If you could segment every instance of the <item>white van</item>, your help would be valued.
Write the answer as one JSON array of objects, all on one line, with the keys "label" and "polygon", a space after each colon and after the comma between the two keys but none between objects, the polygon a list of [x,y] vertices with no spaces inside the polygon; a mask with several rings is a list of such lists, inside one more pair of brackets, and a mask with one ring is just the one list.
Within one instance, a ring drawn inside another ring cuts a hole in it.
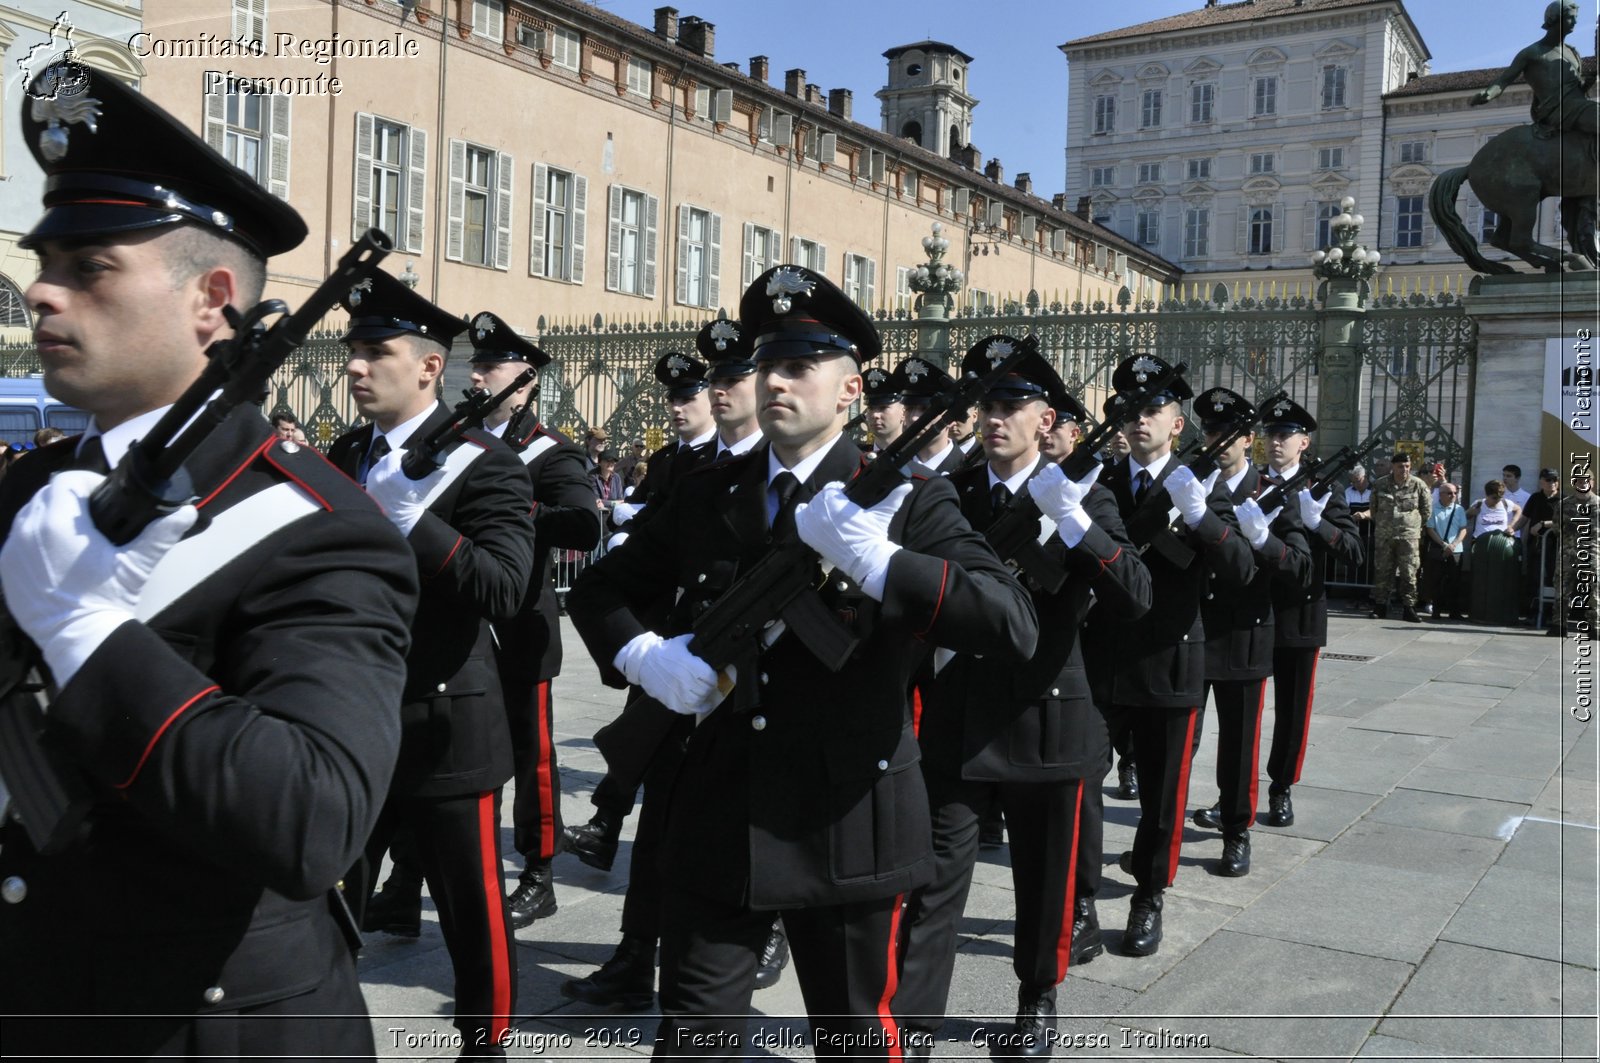
[{"label": "white van", "polygon": [[0,377],[0,440],[13,444],[33,444],[35,432],[44,427],[58,427],[69,435],[81,433],[88,425],[89,417],[87,413],[59,402],[45,392],[42,375],[36,374],[24,377]]}]

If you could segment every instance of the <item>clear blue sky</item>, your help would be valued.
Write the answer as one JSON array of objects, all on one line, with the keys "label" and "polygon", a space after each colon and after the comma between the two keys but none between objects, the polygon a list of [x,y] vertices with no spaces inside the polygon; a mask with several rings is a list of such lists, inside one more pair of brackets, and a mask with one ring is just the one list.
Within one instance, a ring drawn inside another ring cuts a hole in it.
[{"label": "clear blue sky", "polygon": [[[765,55],[770,59],[769,82],[781,88],[785,69],[804,68],[809,83],[853,90],[855,121],[878,127],[880,105],[874,94],[886,83],[885,49],[929,38],[947,43],[974,57],[967,87],[980,101],[974,115],[973,141],[986,159],[999,157],[1008,183],[1020,172],[1032,173],[1035,193],[1046,199],[1063,189],[1068,65],[1058,46],[1066,41],[1203,7],[1204,0],[923,0],[669,0],[682,16],[696,15],[715,25],[715,58],[721,62],[737,62],[747,71],[750,56]],[[1404,0],[1432,55],[1430,73],[1506,65],[1518,49],[1539,37],[1546,0]],[[660,0],[602,0],[598,6],[650,29]],[[1581,0],[1579,29],[1568,39],[1583,55],[1593,54],[1595,0]]]}]

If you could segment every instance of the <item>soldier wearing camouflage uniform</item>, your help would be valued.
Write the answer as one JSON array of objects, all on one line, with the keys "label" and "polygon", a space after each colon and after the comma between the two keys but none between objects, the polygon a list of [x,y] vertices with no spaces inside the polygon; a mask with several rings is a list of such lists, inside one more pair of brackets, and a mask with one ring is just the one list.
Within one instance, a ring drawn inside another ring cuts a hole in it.
[{"label": "soldier wearing camouflage uniform", "polygon": [[1399,593],[1403,609],[1403,619],[1409,622],[1421,622],[1415,611],[1422,525],[1431,514],[1431,493],[1425,481],[1412,475],[1410,457],[1397,451],[1391,458],[1391,475],[1373,483],[1371,506],[1375,560],[1373,570],[1373,618],[1387,619],[1389,601],[1395,586],[1395,573],[1400,572]]},{"label": "soldier wearing camouflage uniform", "polygon": [[1594,638],[1600,623],[1600,579],[1596,564],[1596,516],[1600,514],[1600,498],[1593,492],[1591,474],[1586,470],[1571,473],[1572,490],[1563,496],[1558,507],[1561,560],[1556,576],[1556,600],[1553,625],[1547,633],[1561,635],[1571,632],[1576,637]]}]

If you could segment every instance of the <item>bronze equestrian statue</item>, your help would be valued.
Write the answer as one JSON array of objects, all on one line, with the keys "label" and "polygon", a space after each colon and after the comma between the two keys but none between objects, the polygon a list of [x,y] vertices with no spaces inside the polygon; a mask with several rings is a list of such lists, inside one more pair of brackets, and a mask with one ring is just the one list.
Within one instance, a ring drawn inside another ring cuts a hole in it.
[{"label": "bronze equestrian statue", "polygon": [[[1597,136],[1600,132],[1600,102],[1587,96],[1596,76],[1582,77],[1579,54],[1563,40],[1577,25],[1577,4],[1571,0],[1557,0],[1545,9],[1545,37],[1520,51],[1496,82],[1473,97],[1473,105],[1493,101],[1520,75],[1533,91],[1532,124],[1510,128],[1491,139],[1467,165],[1439,175],[1430,192],[1430,212],[1450,246],[1471,267],[1483,273],[1512,273],[1512,265],[1483,258],[1477,243],[1456,212],[1455,201],[1463,181],[1467,181],[1482,204],[1500,216],[1490,243],[1548,272],[1595,269],[1600,263],[1600,245],[1596,239]],[[1533,238],[1540,201],[1550,196],[1561,196],[1561,220],[1571,251],[1539,243]]]}]

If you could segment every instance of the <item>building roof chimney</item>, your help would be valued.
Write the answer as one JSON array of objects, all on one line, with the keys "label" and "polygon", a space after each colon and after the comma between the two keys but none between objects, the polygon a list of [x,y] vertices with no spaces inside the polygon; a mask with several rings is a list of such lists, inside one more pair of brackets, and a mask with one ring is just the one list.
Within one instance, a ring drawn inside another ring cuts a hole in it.
[{"label": "building roof chimney", "polygon": [[785,72],[785,92],[789,95],[802,98],[806,81],[806,73],[804,69],[794,68]]},{"label": "building roof chimney", "polygon": [[990,160],[984,169],[984,173],[987,178],[997,183],[1003,183],[1003,168],[1001,162],[997,157]]},{"label": "building roof chimney", "polygon": [[751,57],[749,61],[749,76],[753,79],[765,83],[769,80],[769,58],[764,55]]},{"label": "building roof chimney", "polygon": [[674,42],[678,39],[679,27],[678,11],[675,7],[664,6],[655,9],[654,31],[657,35]]},{"label": "building roof chimney", "polygon": [[696,16],[687,16],[679,19],[679,34],[678,43],[689,50],[708,59],[714,56],[714,25]]},{"label": "building roof chimney", "polygon": [[1089,195],[1084,195],[1079,197],[1074,213],[1084,220],[1090,220],[1091,216],[1091,201]]},{"label": "building roof chimney", "polygon": [[824,105],[827,100],[821,86],[814,84],[808,83],[805,88],[805,101],[809,104]]},{"label": "building roof chimney", "polygon": [[828,91],[828,109],[830,113],[847,121],[851,119],[853,94],[851,89],[843,88],[835,88]]},{"label": "building roof chimney", "polygon": [[1025,194],[1032,195],[1033,191],[1033,184],[1031,178],[1031,174],[1027,172],[1021,172],[1017,174],[1014,183],[1015,187],[1021,192]]}]

